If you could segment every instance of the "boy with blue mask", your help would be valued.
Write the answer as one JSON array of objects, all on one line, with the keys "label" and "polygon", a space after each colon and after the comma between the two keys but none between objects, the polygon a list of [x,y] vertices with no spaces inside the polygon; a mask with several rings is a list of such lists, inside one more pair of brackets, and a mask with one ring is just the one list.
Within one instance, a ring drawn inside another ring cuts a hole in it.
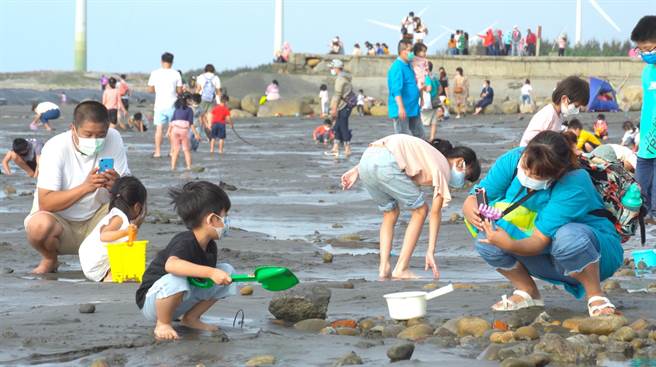
[{"label": "boy with blue mask", "polygon": [[643,100],[640,123],[640,141],[636,171],[636,178],[641,187],[644,200],[648,210],[647,223],[656,224],[656,179],[656,16],[644,16],[637,24],[631,33],[631,40],[636,43],[636,52],[646,64],[642,74]]},{"label": "boy with blue mask", "polygon": [[[228,229],[227,216],[231,203],[226,193],[217,185],[205,181],[189,182],[180,188],[171,190],[169,194],[177,212],[189,230],[178,234],[171,240],[167,247],[158,253],[143,275],[143,281],[136,293],[136,302],[146,319],[157,323],[153,333],[158,340],[171,340],[179,338],[171,322],[179,318],[183,326],[200,330],[213,331],[219,330],[217,326],[204,323],[199,319],[217,300],[236,294],[236,288],[232,283],[231,274],[235,271],[230,264],[217,264],[217,241],[223,237]],[[211,279],[215,284],[207,288],[196,287],[190,283],[189,278],[198,278]]]}]

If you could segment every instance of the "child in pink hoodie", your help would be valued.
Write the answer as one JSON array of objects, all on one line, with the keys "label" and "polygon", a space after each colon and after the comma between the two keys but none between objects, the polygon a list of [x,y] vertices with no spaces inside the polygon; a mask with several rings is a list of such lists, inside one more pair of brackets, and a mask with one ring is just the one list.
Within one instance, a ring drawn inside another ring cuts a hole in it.
[{"label": "child in pink hoodie", "polygon": [[420,92],[420,106],[424,107],[425,100],[430,97],[425,96],[425,94],[429,94],[431,88],[429,84],[426,83],[426,78],[429,74],[428,61],[426,58],[427,46],[420,42],[419,42],[414,45],[413,49],[414,57],[412,60],[412,67],[415,75],[417,86]]}]

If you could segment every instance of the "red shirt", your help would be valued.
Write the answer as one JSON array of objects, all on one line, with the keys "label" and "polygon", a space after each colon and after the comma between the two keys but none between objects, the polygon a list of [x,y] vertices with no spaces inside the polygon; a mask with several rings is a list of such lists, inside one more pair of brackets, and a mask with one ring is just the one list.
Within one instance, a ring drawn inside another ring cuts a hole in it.
[{"label": "red shirt", "polygon": [[224,105],[220,104],[218,104],[213,108],[211,112],[212,114],[212,124],[226,124],[226,120],[230,115],[230,111],[228,107]]},{"label": "red shirt", "polygon": [[537,37],[535,33],[530,33],[532,34],[527,35],[526,39],[526,43],[529,44],[536,44],[537,42]]}]

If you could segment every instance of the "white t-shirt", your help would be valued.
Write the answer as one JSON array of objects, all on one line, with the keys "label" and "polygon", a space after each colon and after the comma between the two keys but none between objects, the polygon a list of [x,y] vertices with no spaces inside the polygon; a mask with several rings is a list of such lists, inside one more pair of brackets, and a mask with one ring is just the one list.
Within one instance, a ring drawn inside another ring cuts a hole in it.
[{"label": "white t-shirt", "polygon": [[55,103],[49,102],[44,102],[40,103],[36,106],[35,111],[39,115],[51,110],[58,110],[59,108]]},{"label": "white t-shirt", "polygon": [[541,132],[549,130],[551,131],[560,132],[562,125],[562,118],[556,111],[552,103],[549,103],[541,109],[532,117],[521,139],[520,146],[526,146],[532,138]]},{"label": "white t-shirt", "polygon": [[328,92],[327,90],[323,90],[319,92],[319,96],[320,98],[321,104],[327,104],[329,99],[328,96]]},{"label": "white t-shirt", "polygon": [[151,72],[148,82],[148,86],[154,86],[156,94],[154,108],[156,110],[164,110],[172,108],[177,98],[177,87],[182,87],[182,80],[180,75],[175,69],[169,69],[161,68]]},{"label": "white t-shirt", "polygon": [[521,88],[521,95],[530,95],[533,89],[531,85],[529,84],[524,84]]},{"label": "white t-shirt", "polygon": [[[114,158],[114,170],[121,176],[130,175],[127,160],[126,153],[121,135],[115,129],[109,128],[102,151],[95,156],[84,156],[75,148],[70,130],[57,135],[46,142],[42,150],[40,161],[37,188],[53,191],[63,191],[72,189],[83,183],[93,168],[98,166],[99,160],[103,158]],[[84,221],[94,216],[100,207],[109,201],[109,193],[104,187],[86,195],[70,207],[55,213],[67,220],[74,221]],[[35,195],[35,208],[38,208],[38,189]]]},{"label": "white t-shirt", "polygon": [[357,97],[357,105],[360,106],[364,106],[365,102],[365,96],[362,94],[358,94]]},{"label": "white t-shirt", "polygon": [[[81,267],[86,277],[91,280],[98,282],[103,280],[110,268],[107,249],[105,246],[106,242],[101,241],[100,236],[100,229],[108,224],[114,217],[119,216],[123,222],[118,230],[123,230],[127,229],[130,223],[128,217],[119,208],[112,208],[106,216],[102,218],[86,239],[81,244],[79,250],[79,258]],[[111,243],[117,243],[126,242],[128,238],[126,236]]]},{"label": "white t-shirt", "polygon": [[209,79],[214,86],[216,90],[221,88],[221,84],[220,79],[216,74],[208,72],[207,72],[198,76],[196,80],[196,85],[199,85],[201,88],[201,93],[208,79]]},{"label": "white t-shirt", "polygon": [[627,147],[621,145],[615,144],[608,144],[613,150],[619,161],[623,162],[628,161],[635,169],[637,165],[637,154]]}]

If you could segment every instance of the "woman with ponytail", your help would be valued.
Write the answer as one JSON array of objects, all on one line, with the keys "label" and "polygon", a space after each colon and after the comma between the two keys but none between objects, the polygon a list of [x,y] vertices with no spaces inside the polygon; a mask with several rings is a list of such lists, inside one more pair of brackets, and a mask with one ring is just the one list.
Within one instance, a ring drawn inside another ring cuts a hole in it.
[{"label": "woman with ponytail", "polygon": [[113,243],[127,242],[129,230],[137,231],[145,218],[147,193],[146,189],[137,178],[130,176],[125,176],[118,179],[112,188],[108,214],[100,221],[79,248],[79,255],[81,267],[86,277],[90,280],[98,282],[103,281],[108,282],[112,281],[106,244]]},{"label": "woman with ponytail", "polygon": [[[344,174],[341,179],[342,186],[346,190],[350,189],[359,178],[384,216],[380,229],[380,256],[379,275],[380,279],[396,278],[400,279],[417,278],[409,269],[409,262],[422,230],[426,217],[430,213],[429,226],[429,238],[425,260],[425,270],[431,270],[435,278],[439,278],[439,270],[434,256],[441,220],[441,208],[451,200],[449,187],[462,188],[467,180],[475,182],[480,175],[480,166],[475,152],[467,147],[453,147],[448,141],[436,139],[432,145],[422,139],[404,134],[395,134],[371,143],[364,153],[358,165]],[[405,235],[399,258],[393,271],[390,262],[390,255],[394,233],[394,228],[400,213],[400,207],[410,210],[412,214]],[[422,185],[434,187],[430,212],[421,189]]]},{"label": "woman with ponytail", "polygon": [[[491,308],[497,311],[512,311],[545,304],[533,279],[538,278],[564,287],[577,298],[586,297],[590,317],[617,313],[613,304],[603,294],[600,281],[611,277],[623,262],[623,250],[620,244],[620,238],[612,222],[599,214],[605,207],[588,173],[578,167],[576,155],[566,137],[555,131],[543,131],[535,136],[525,148],[515,148],[498,158],[484,179],[470,192],[470,196],[464,201],[463,212],[472,234],[477,237],[476,248],[482,258],[511,282],[515,290],[511,296],[505,296]],[[480,216],[477,196],[483,188],[489,205],[503,211],[502,217],[493,222]]]}]

